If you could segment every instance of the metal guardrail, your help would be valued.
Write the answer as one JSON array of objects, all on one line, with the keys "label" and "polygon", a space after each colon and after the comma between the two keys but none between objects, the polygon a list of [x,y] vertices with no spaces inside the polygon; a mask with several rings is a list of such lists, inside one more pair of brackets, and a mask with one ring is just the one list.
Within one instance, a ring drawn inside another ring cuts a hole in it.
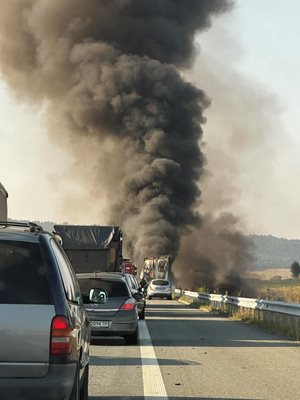
[{"label": "metal guardrail", "polygon": [[177,289],[174,290],[175,293],[184,295],[213,303],[220,303],[220,305],[224,305],[229,304],[241,307],[262,310],[279,313],[285,314],[293,316],[300,316],[300,304],[294,303],[296,304],[277,301],[272,301],[260,299],[237,297],[216,294],[202,293],[188,291]]}]

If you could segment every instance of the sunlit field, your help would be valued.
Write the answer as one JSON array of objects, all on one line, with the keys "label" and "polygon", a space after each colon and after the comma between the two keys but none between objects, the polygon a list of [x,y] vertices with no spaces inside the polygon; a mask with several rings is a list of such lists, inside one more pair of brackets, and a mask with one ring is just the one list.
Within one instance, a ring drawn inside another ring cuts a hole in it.
[{"label": "sunlit field", "polygon": [[300,303],[300,279],[290,279],[278,280],[272,279],[274,280],[253,280],[252,283],[253,286],[256,290],[259,298],[264,299],[281,301],[295,303]]}]

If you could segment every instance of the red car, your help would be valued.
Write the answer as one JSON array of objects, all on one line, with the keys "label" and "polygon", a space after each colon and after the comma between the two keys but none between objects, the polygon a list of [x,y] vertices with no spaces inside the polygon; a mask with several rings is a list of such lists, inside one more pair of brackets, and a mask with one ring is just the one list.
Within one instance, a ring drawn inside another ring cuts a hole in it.
[{"label": "red car", "polygon": [[137,267],[135,265],[134,261],[129,259],[123,259],[123,269],[124,273],[128,273],[133,275],[137,275]]}]

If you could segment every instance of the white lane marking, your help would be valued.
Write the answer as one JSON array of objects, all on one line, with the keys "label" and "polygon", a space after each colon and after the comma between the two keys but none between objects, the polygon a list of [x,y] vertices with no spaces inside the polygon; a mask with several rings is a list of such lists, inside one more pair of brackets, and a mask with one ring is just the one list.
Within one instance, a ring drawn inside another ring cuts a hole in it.
[{"label": "white lane marking", "polygon": [[156,400],[159,396],[159,400],[168,400],[168,398],[162,377],[157,359],[154,351],[151,339],[147,326],[146,321],[142,320],[139,323],[139,330],[140,346],[142,366],[142,370],[144,391],[144,395],[145,399],[150,400]]}]

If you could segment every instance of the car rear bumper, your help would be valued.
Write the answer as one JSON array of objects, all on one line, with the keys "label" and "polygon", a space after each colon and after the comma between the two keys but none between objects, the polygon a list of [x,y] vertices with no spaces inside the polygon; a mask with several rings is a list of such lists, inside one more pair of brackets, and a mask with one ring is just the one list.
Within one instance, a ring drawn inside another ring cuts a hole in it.
[{"label": "car rear bumper", "polygon": [[155,297],[170,297],[172,295],[172,291],[160,291],[162,292],[154,291],[149,291],[148,294],[148,296]]},{"label": "car rear bumper", "polygon": [[49,369],[47,375],[41,378],[0,378],[0,400],[6,400],[10,399],[19,400],[31,400],[35,399],[42,400],[69,400],[74,383],[77,365],[74,362],[69,364],[64,364],[60,365],[56,364],[49,365]]}]

